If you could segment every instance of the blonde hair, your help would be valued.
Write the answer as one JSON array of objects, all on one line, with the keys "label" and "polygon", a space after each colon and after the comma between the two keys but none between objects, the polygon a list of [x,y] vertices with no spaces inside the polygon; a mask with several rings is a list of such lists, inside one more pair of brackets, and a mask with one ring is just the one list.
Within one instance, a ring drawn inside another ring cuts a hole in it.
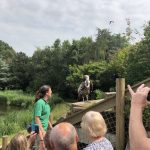
[{"label": "blonde hair", "polygon": [[86,113],[82,118],[81,127],[84,132],[88,134],[89,137],[97,138],[98,137],[102,137],[106,134],[107,130],[107,127],[104,119],[100,113],[98,112],[92,111],[90,111]]},{"label": "blonde hair", "polygon": [[25,135],[21,133],[19,133],[13,137],[10,142],[6,149],[7,150],[28,150],[28,145],[27,140]]}]

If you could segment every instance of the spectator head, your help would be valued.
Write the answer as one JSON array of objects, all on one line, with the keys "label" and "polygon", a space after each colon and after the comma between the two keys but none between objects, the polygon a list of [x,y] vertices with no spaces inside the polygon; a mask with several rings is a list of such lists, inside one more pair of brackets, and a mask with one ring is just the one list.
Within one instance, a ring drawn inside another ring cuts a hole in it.
[{"label": "spectator head", "polygon": [[77,150],[77,148],[78,136],[76,131],[74,127],[74,126],[69,123],[65,122],[63,122],[58,124],[53,128],[52,129],[50,135],[50,139],[49,141],[52,149],[55,150]]},{"label": "spectator head", "polygon": [[6,149],[7,150],[27,150],[28,148],[28,143],[25,135],[20,133],[19,133],[13,137],[10,142]]},{"label": "spectator head", "polygon": [[84,116],[83,116],[81,124],[81,129],[82,127],[83,132],[85,132],[89,138],[95,138],[102,137],[106,134],[107,130],[106,124],[104,119],[100,113],[98,112],[92,111],[87,112]]}]

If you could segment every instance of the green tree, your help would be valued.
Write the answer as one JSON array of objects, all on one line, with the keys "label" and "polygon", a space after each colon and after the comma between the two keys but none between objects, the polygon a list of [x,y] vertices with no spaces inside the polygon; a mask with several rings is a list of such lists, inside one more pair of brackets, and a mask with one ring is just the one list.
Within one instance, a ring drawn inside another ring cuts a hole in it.
[{"label": "green tree", "polygon": [[135,50],[130,53],[127,66],[127,81],[131,84],[138,82],[147,78],[150,77],[150,21],[146,27],[145,26],[144,32],[144,36],[145,36],[142,41],[137,44],[136,45]]},{"label": "green tree", "polygon": [[9,65],[5,63],[6,62],[1,59],[3,58],[0,58],[0,89],[5,90],[3,89],[8,88],[10,83],[11,78],[10,74],[11,76],[9,69]]},{"label": "green tree", "polygon": [[53,91],[61,92],[64,86],[66,73],[67,71],[67,58],[64,57],[66,54],[68,50],[69,43],[67,41],[64,43],[63,44],[63,48],[62,50],[62,45],[59,39],[57,39],[51,47],[45,47],[45,48],[41,50],[41,49],[36,50],[32,57],[32,66],[34,66],[34,70],[33,79],[30,84],[30,87],[34,89],[44,84],[49,84],[53,87]]},{"label": "green tree", "polygon": [[126,37],[124,36],[119,35],[121,34],[112,34],[106,29],[102,29],[102,30],[98,28],[98,32],[96,38],[96,42],[95,57],[98,61],[99,59],[109,61],[116,51],[127,46],[128,45],[128,41]]},{"label": "green tree", "polygon": [[79,40],[73,40],[72,43],[66,53],[65,56],[68,60],[67,59],[67,64],[70,65],[76,64],[81,65],[86,64],[84,63],[89,63],[91,59],[91,49],[93,42],[91,37],[83,37]]},{"label": "green tree", "polygon": [[66,78],[67,83],[69,87],[68,90],[69,88],[68,92],[73,94],[76,95],[77,95],[77,90],[79,85],[82,81],[83,79],[83,75],[87,74],[88,75],[89,75],[92,82],[94,86],[94,89],[100,89],[101,87],[101,81],[100,83],[101,74],[105,71],[107,67],[107,63],[104,61],[98,61],[100,62],[95,62],[87,64],[81,65],[70,65],[69,68],[69,73],[67,77]]},{"label": "green tree", "polygon": [[9,64],[11,63],[13,58],[15,57],[16,53],[12,47],[11,47],[6,43],[0,40],[0,55],[2,59],[3,57],[3,61],[4,59],[6,63]]},{"label": "green tree", "polygon": [[50,64],[47,62],[50,62],[52,56],[48,54],[50,53],[50,47],[46,47],[45,50],[43,50],[39,48],[37,48],[37,49],[34,53],[31,59],[30,68],[31,80],[29,84],[28,90],[31,91],[35,91],[41,86],[44,84],[50,84],[49,82],[47,83],[45,82],[48,80],[49,74],[47,74],[48,70],[47,66],[49,65],[50,68]]},{"label": "green tree", "polygon": [[14,76],[14,80],[13,83],[14,83],[16,88],[19,89],[21,89],[25,91],[28,86],[31,79],[30,79],[31,77],[29,73],[30,66],[29,63],[30,62],[28,56],[26,56],[26,54],[22,52],[18,52],[20,53],[17,53],[15,58],[13,59],[10,67],[12,75]]}]

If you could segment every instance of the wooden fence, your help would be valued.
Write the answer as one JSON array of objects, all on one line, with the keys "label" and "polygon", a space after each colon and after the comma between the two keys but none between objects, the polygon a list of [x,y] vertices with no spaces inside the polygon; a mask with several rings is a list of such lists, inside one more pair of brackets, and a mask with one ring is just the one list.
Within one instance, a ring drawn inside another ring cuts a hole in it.
[{"label": "wooden fence", "polygon": [[2,139],[2,147],[1,145],[0,150],[5,150],[6,147],[9,141],[9,140],[8,136],[3,136]]}]

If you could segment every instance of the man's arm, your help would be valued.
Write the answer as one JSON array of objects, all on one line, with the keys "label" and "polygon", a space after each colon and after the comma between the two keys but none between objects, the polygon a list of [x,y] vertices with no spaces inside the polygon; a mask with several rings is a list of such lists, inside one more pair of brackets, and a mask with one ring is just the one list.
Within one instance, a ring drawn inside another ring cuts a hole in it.
[{"label": "man's arm", "polygon": [[130,86],[128,86],[128,88],[132,98],[131,99],[130,119],[129,122],[129,131],[130,145],[130,149],[133,150],[150,150],[150,140],[147,136],[147,134],[143,124],[142,118],[143,108],[148,105],[150,104],[150,102],[149,102],[146,100],[148,92],[150,91],[150,88],[144,86],[144,84],[138,88],[136,93],[132,90]]},{"label": "man's arm", "polygon": [[131,150],[150,150],[150,140],[147,136],[147,134],[142,121],[142,110],[143,112],[142,108],[131,106],[130,117],[129,128],[129,132],[130,144]]}]

